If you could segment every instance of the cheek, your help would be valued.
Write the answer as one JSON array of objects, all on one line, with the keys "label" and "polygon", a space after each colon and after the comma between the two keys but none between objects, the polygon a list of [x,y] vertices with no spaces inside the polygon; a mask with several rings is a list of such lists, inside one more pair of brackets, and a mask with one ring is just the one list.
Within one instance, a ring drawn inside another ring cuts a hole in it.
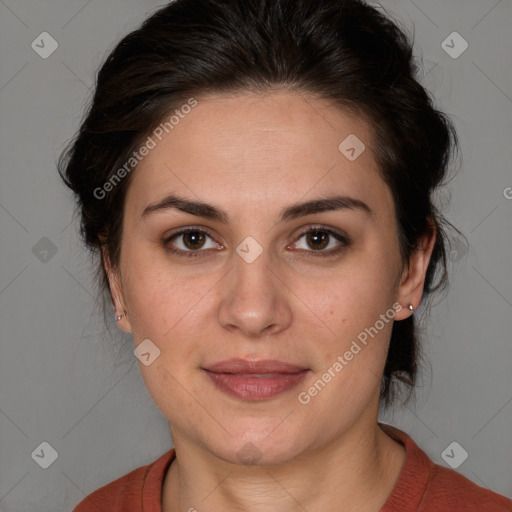
[{"label": "cheek", "polygon": [[187,315],[193,313],[194,305],[198,303],[209,287],[206,286],[208,279],[188,276],[162,259],[156,258],[154,254],[145,255],[133,253],[127,254],[125,270],[124,289],[126,299],[129,309],[133,333],[136,342],[141,337],[151,337],[160,338],[171,333],[175,325],[179,325],[180,321],[187,321]]},{"label": "cheek", "polygon": [[[336,428],[341,417],[348,421],[354,417],[355,411],[367,405],[379,392],[382,374],[386,359],[390,334],[392,327],[392,318],[386,318],[388,322],[380,319],[380,313],[385,315],[386,307],[381,310],[374,305],[361,311],[354,307],[346,316],[339,315],[337,322],[330,322],[336,335],[329,335],[321,340],[317,340],[316,351],[321,354],[314,376],[308,386],[300,389],[304,394],[300,403],[310,401],[309,407],[316,411],[322,411],[326,409],[340,411],[340,418],[333,417],[327,428]],[[348,307],[355,306],[351,302]]]},{"label": "cheek", "polygon": [[[199,366],[201,356],[204,351],[210,325],[205,327],[205,308],[208,302],[208,295],[212,293],[216,278],[207,274],[193,276],[176,270],[167,262],[160,262],[155,256],[134,255],[127,259],[126,273],[127,277],[124,285],[126,300],[128,305],[134,343],[137,347],[145,338],[150,340],[160,349],[160,355],[151,366],[139,365],[149,390],[167,389],[166,380],[184,382],[189,378],[188,371]],[[203,339],[203,347],[199,344]]]},{"label": "cheek", "polygon": [[159,349],[159,355],[148,367],[139,361],[139,369],[149,393],[157,406],[167,418],[175,418],[179,411],[188,410],[187,414],[192,418],[197,415],[196,421],[204,420],[194,406],[191,395],[200,394],[190,369],[199,366],[198,356],[202,351],[196,340],[205,338],[198,335],[203,323],[196,318],[201,298],[205,294],[199,283],[188,285],[184,277],[172,272],[158,264],[138,264],[137,258],[132,258],[127,272],[128,278],[125,284],[125,292],[128,305],[133,336],[135,347],[148,338]]},{"label": "cheek", "polygon": [[[331,368],[331,373],[335,373],[338,378],[333,378],[333,389],[338,388],[343,396],[356,392],[356,388],[362,393],[362,387],[369,386],[368,391],[378,385],[385,361],[394,318],[393,274],[382,259],[360,257],[341,270],[338,276],[334,275],[321,286],[315,289],[313,310],[322,321],[315,321],[320,327],[315,344],[318,352],[318,373],[323,374]],[[341,357],[342,371],[336,371],[332,367],[339,361],[337,356]],[[305,288],[297,293],[306,293]]]}]

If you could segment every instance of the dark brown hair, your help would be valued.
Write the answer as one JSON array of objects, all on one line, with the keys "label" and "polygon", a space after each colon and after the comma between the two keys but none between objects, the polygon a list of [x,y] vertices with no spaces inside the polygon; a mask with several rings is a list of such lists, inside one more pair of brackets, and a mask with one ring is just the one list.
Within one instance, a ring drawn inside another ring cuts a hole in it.
[{"label": "dark brown hair", "polygon": [[[446,233],[442,226],[451,226],[433,204],[433,193],[445,179],[452,153],[458,146],[455,129],[446,115],[436,110],[429,95],[417,79],[419,67],[412,53],[412,45],[404,31],[391,17],[360,0],[177,0],[160,9],[118,43],[99,70],[93,99],[77,134],[59,160],[58,167],[63,179],[76,195],[81,221],[81,236],[94,255],[104,245],[114,267],[119,261],[124,200],[132,173],[128,173],[105,193],[97,194],[128,160],[166,116],[190,99],[204,94],[243,91],[267,91],[278,87],[318,96],[357,113],[369,122],[374,134],[374,155],[394,199],[399,244],[403,263],[407,262],[420,237],[436,227],[436,241],[426,275],[425,296],[447,284]],[[416,376],[419,345],[414,315],[394,323],[381,391],[382,402],[387,406],[394,400],[394,381],[414,386]],[[101,287],[109,289],[102,260],[98,265]]]}]

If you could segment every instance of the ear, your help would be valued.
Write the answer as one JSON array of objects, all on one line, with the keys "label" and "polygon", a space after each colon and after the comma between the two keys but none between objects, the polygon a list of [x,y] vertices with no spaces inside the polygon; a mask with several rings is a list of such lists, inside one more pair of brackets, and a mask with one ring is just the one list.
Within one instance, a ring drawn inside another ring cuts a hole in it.
[{"label": "ear", "polygon": [[132,332],[130,321],[128,317],[128,311],[125,300],[120,272],[120,271],[112,266],[105,244],[101,246],[101,263],[107,275],[109,286],[110,295],[115,311],[115,315],[123,315],[117,322],[120,328],[128,333]]},{"label": "ear", "polygon": [[427,268],[435,245],[436,235],[436,229],[435,225],[432,221],[430,224],[430,231],[424,234],[419,241],[418,247],[411,255],[408,265],[403,269],[399,286],[398,291],[397,301],[402,305],[402,309],[396,313],[395,320],[403,320],[412,314],[408,308],[411,303],[416,310],[419,305],[422,298]]}]

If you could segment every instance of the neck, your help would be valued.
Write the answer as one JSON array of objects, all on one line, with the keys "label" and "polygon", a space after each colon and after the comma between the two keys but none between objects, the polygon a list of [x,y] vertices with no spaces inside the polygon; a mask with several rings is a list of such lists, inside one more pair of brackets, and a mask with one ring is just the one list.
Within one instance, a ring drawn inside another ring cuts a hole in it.
[{"label": "neck", "polygon": [[346,512],[378,512],[392,492],[405,459],[405,448],[379,429],[376,420],[363,428],[359,422],[335,441],[306,451],[286,464],[249,467],[224,461],[202,447],[171,429],[177,454],[166,475],[163,486],[163,512],[224,510],[260,512],[271,510],[275,512],[314,510],[342,510]]}]

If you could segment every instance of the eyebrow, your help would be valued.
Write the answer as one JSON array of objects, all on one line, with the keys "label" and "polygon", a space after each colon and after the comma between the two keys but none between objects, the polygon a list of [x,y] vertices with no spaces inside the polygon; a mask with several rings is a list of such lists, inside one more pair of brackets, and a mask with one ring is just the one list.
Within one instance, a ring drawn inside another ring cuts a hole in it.
[{"label": "eyebrow", "polygon": [[[374,216],[375,212],[364,202],[358,199],[347,196],[339,195],[316,199],[301,203],[296,203],[284,208],[281,212],[280,222],[293,220],[304,216],[328,211],[347,210],[358,211],[369,216]],[[228,223],[229,216],[227,212],[216,206],[199,201],[191,200],[172,194],[159,201],[146,206],[140,218],[144,218],[152,214],[165,211],[171,209],[175,209],[196,216],[226,224]]]}]

